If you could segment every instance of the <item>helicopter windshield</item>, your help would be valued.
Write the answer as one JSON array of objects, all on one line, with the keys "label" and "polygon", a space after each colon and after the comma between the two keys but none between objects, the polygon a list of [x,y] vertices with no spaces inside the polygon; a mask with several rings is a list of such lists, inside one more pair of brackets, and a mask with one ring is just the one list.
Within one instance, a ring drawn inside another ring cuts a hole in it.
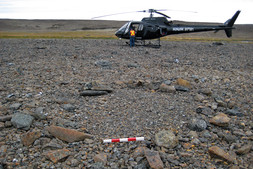
[{"label": "helicopter windshield", "polygon": [[120,29],[115,32],[115,35],[120,38],[124,37],[122,36],[127,36],[130,28],[131,22],[127,22],[127,23],[123,25]]},{"label": "helicopter windshield", "polygon": [[132,21],[128,22],[121,27],[120,29],[115,32],[115,35],[120,38],[129,38],[129,32],[132,27],[136,32],[136,37],[141,37],[143,33],[144,28],[143,24],[140,23],[142,22],[135,21]]},{"label": "helicopter windshield", "polygon": [[119,31],[122,32],[126,33],[130,30],[129,29],[131,22],[129,22],[127,23],[120,28]]}]

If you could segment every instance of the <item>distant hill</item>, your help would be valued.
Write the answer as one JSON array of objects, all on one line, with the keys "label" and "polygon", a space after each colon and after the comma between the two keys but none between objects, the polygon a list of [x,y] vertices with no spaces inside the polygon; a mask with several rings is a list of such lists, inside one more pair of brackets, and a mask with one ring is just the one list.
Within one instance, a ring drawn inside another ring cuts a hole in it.
[{"label": "distant hill", "polygon": [[121,27],[126,21],[114,21],[94,20],[24,20],[0,19],[0,31],[34,31],[32,32],[41,31],[77,31],[84,30],[103,29],[117,29]]}]

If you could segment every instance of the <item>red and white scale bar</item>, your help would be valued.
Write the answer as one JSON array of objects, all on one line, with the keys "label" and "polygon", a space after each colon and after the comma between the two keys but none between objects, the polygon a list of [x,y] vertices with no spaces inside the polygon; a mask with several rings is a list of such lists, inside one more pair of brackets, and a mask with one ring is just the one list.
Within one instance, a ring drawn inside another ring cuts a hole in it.
[{"label": "red and white scale bar", "polygon": [[118,142],[123,142],[138,141],[144,141],[144,137],[135,137],[131,138],[123,138],[113,139],[109,139],[103,140],[103,143],[107,143]]}]

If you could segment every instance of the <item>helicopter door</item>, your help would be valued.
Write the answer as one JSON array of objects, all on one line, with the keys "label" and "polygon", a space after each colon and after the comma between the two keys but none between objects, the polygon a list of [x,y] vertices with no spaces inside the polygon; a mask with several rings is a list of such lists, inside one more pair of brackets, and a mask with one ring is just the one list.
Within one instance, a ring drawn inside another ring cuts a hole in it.
[{"label": "helicopter door", "polygon": [[139,24],[137,29],[136,36],[137,37],[141,37],[142,39],[143,35],[144,28],[143,24]]},{"label": "helicopter door", "polygon": [[132,25],[131,26],[135,29],[136,33],[136,39],[142,39],[143,35],[144,27],[144,25],[139,23],[132,23]]}]

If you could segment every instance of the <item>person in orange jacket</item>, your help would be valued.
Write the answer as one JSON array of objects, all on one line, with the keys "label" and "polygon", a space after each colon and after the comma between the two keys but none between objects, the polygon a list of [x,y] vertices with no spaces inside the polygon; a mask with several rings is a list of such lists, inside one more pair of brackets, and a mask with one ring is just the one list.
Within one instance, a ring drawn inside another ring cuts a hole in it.
[{"label": "person in orange jacket", "polygon": [[130,47],[134,47],[135,45],[135,33],[136,33],[133,27],[132,29],[131,27],[130,32]]}]

